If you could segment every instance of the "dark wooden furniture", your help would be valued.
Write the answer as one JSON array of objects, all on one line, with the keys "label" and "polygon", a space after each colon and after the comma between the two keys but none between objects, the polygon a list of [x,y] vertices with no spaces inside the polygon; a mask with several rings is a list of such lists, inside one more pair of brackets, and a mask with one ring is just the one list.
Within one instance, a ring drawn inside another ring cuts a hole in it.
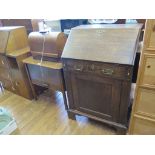
[{"label": "dark wooden furniture", "polygon": [[75,114],[82,115],[108,124],[116,128],[119,134],[125,134],[127,127],[127,115],[128,107],[130,99],[130,92],[132,77],[132,73],[135,55],[137,48],[141,25],[137,24],[120,24],[114,25],[90,25],[77,27],[72,29],[68,39],[65,46],[62,56],[64,74],[65,80],[68,99],[68,110],[67,110],[69,118],[75,119]]},{"label": "dark wooden furniture", "polygon": [[28,34],[33,31],[33,25],[32,27],[31,19],[1,19],[1,22],[4,27],[9,26],[24,26],[26,28],[27,34]]},{"label": "dark wooden furniture", "polygon": [[33,94],[35,97],[36,100],[37,98],[37,94],[35,89],[35,85],[36,85],[47,88],[51,90],[57,91],[57,90],[62,92],[63,94],[65,107],[66,106],[67,108],[66,103],[66,99],[65,88],[63,76],[62,67],[62,63],[60,62],[54,62],[44,61],[40,62],[40,60],[33,59],[33,57],[30,57],[25,59],[24,58],[23,62],[25,65],[27,72],[27,73],[29,76],[29,82],[31,83],[32,91],[33,89]]},{"label": "dark wooden furniture", "polygon": [[29,99],[31,99],[33,98],[31,89],[26,72],[24,65],[22,62],[22,60],[30,56],[30,50],[28,44],[28,40],[25,28],[23,27],[1,27],[0,30],[0,81],[1,81],[4,88],[17,94]]}]

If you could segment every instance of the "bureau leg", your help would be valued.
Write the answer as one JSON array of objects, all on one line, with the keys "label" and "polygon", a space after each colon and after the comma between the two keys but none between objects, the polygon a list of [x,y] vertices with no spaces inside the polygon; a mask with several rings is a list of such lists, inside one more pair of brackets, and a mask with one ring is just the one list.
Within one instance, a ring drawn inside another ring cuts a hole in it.
[{"label": "bureau leg", "polygon": [[117,135],[126,135],[127,129],[118,127],[116,128],[117,132]]},{"label": "bureau leg", "polygon": [[1,92],[5,91],[3,89],[2,83],[0,81],[0,86]]},{"label": "bureau leg", "polygon": [[67,100],[65,91],[63,91],[62,94],[63,94],[63,98],[65,107],[65,110],[68,110]]},{"label": "bureau leg", "polygon": [[0,83],[0,87],[1,91],[3,91],[3,87],[1,81]]},{"label": "bureau leg", "polygon": [[69,119],[76,120],[75,114],[71,112],[68,111],[68,113],[67,111]]}]

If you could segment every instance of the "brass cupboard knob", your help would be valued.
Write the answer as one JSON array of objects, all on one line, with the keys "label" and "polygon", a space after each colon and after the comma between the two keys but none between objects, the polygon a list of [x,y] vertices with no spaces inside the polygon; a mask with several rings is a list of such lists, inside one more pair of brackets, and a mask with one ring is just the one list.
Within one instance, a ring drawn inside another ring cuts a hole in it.
[{"label": "brass cupboard knob", "polygon": [[103,69],[101,70],[103,74],[108,75],[112,75],[114,72],[114,70],[112,69]]}]

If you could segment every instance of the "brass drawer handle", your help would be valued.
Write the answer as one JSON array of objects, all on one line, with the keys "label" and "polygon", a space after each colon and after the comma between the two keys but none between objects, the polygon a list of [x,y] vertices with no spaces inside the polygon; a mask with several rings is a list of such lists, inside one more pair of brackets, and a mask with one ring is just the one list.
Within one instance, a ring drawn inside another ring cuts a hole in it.
[{"label": "brass drawer handle", "polygon": [[92,71],[95,70],[95,66],[93,65],[91,65],[91,69]]},{"label": "brass drawer handle", "polygon": [[78,71],[82,71],[82,69],[81,68],[77,68],[74,70]]},{"label": "brass drawer handle", "polygon": [[76,66],[73,68],[77,71],[82,71],[83,70],[83,66]]},{"label": "brass drawer handle", "polygon": [[111,75],[115,72],[111,69],[103,69],[102,72],[103,74],[107,75]]}]

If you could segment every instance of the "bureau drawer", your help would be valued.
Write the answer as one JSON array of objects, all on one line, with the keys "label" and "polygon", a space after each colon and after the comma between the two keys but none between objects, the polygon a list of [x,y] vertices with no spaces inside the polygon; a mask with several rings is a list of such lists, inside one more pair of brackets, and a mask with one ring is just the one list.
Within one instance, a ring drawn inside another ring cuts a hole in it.
[{"label": "bureau drawer", "polygon": [[0,81],[1,81],[4,88],[8,90],[8,89],[12,87],[11,81],[1,78]]},{"label": "bureau drawer", "polygon": [[12,92],[17,93],[17,88],[16,88],[14,83],[11,83],[11,81],[1,78],[0,80],[2,83],[3,87],[7,90]]},{"label": "bureau drawer", "polygon": [[0,76],[1,78],[9,80],[10,79],[10,75],[8,69],[4,68],[1,68],[0,66]]},{"label": "bureau drawer", "polygon": [[64,61],[64,70],[79,72],[88,73],[94,74],[102,76],[110,76],[116,78],[118,78],[126,80],[130,80],[132,76],[132,67],[130,66],[125,65],[113,64],[97,62],[84,61],[80,61],[76,60],[77,61],[67,60],[69,61]]},{"label": "bureau drawer", "polygon": [[14,82],[14,86],[16,90],[17,93],[22,96],[26,98],[27,98],[27,94],[29,93],[25,84],[23,80],[22,79],[18,80],[16,79]]},{"label": "bureau drawer", "polygon": [[142,68],[144,68],[144,70],[142,70],[140,84],[143,85],[150,85],[155,86],[155,55],[149,54],[144,54],[144,62]]},{"label": "bureau drawer", "polygon": [[44,67],[36,65],[33,65],[27,64],[31,80],[32,80],[32,83],[47,87],[53,88],[56,89],[61,90],[63,89],[62,82],[62,77],[63,79],[62,75],[61,70],[58,70]]},{"label": "bureau drawer", "polygon": [[148,115],[150,115],[155,118],[155,91],[147,89],[139,88],[138,87],[138,92],[136,100],[135,111],[136,113],[140,113]]},{"label": "bureau drawer", "polygon": [[148,33],[144,34],[147,36],[145,36],[146,40],[145,38],[144,43],[147,49],[155,49],[155,20],[148,20],[147,23],[147,27],[146,32]]},{"label": "bureau drawer", "polygon": [[0,58],[0,67],[9,68],[8,66],[7,59],[6,57],[1,55]]},{"label": "bureau drawer", "polygon": [[133,127],[131,132],[132,134],[143,135],[154,135],[155,133],[155,120],[149,118],[143,117],[134,117],[133,120]]}]

